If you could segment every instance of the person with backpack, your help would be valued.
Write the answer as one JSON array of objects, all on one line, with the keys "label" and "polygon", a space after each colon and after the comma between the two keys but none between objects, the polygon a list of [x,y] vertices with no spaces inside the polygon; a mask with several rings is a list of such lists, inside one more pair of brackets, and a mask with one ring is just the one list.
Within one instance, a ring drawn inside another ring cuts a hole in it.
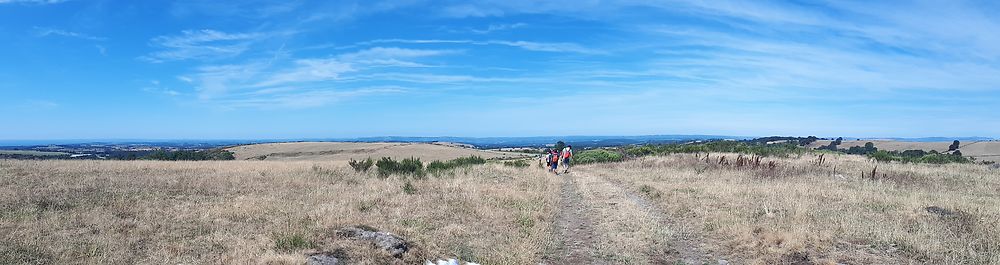
[{"label": "person with backpack", "polygon": [[553,172],[558,175],[558,171],[557,169],[559,161],[560,156],[559,153],[554,150],[552,150],[550,154],[550,171]]},{"label": "person with backpack", "polygon": [[564,169],[564,173],[568,173],[569,171],[570,165],[570,161],[573,155],[572,150],[572,145],[568,145],[562,150],[561,154],[563,167]]},{"label": "person with backpack", "polygon": [[543,159],[544,159],[546,167],[547,168],[551,168],[551,164],[552,158],[551,160],[552,153],[551,149],[546,149],[545,152],[546,154]]}]

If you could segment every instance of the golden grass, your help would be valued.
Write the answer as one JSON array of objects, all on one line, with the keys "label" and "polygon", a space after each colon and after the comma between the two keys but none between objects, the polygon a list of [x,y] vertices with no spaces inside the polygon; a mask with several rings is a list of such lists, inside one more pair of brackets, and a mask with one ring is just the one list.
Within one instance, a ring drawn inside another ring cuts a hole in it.
[{"label": "golden grass", "polygon": [[[712,154],[711,163],[692,155],[674,155],[575,167],[573,173],[554,176],[537,167],[516,168],[494,163],[452,171],[418,180],[394,176],[383,180],[371,173],[354,173],[342,162],[296,161],[211,161],[187,162],[129,161],[40,161],[0,160],[0,263],[301,264],[309,252],[342,250],[354,264],[410,264],[437,258],[460,258],[487,264],[532,264],[545,261],[561,236],[553,226],[562,198],[561,189],[571,182],[584,214],[570,218],[586,218],[592,237],[585,249],[596,263],[627,264],[653,264],[675,261],[726,259],[738,264],[840,263],[857,264],[1000,264],[1000,170],[980,165],[953,164],[943,165],[875,163],[858,156],[826,154],[826,163],[817,166],[814,154],[782,159],[764,158],[777,164],[775,169],[749,169],[717,164],[720,155],[734,162],[735,154]],[[332,230],[349,225],[367,225],[400,235],[413,243],[413,249],[400,261],[366,243],[335,237]],[[877,178],[860,177],[877,165]],[[403,190],[408,180],[413,185],[412,195]]]},{"label": "golden grass", "polygon": [[[840,262],[859,264],[913,263],[950,264],[999,264],[1000,258],[1000,171],[979,165],[951,165],[878,164],[878,175],[885,173],[886,177],[875,180],[862,178],[860,172],[870,172],[876,164],[858,156],[828,155],[826,164],[815,165],[815,156],[807,155],[800,158],[775,159],[779,166],[774,172],[719,166],[714,158],[710,164],[691,155],[677,155],[641,159],[619,163],[581,167],[627,186],[637,192],[655,192],[657,196],[649,196],[671,218],[690,220],[700,225],[702,233],[713,241],[717,251],[731,253],[736,259],[758,264],[808,262],[818,264]],[[944,216],[928,212],[931,205],[954,212]],[[727,154],[731,160],[736,154]]]},{"label": "golden grass", "polygon": [[448,143],[365,143],[343,142],[292,142],[290,143],[275,143],[246,145],[227,148],[227,150],[232,151],[237,160],[255,159],[293,161],[328,161],[345,162],[352,159],[359,160],[369,158],[390,157],[397,160],[413,157],[419,158],[426,162],[437,160],[445,161],[461,157],[476,156],[488,159],[493,158],[520,158],[529,156],[523,153],[505,152],[490,150],[475,149],[460,145]]},{"label": "golden grass", "polygon": [[[341,163],[242,161],[196,162],[120,161],[38,161],[0,160],[0,241],[0,263],[184,264],[296,264],[304,262],[307,252],[344,250],[353,264],[410,264],[433,258],[458,257],[487,264],[524,264],[537,262],[549,237],[551,220],[560,180],[541,172],[529,172],[493,164],[459,169],[452,173],[410,181],[415,188],[414,194],[403,193],[404,180],[397,176],[382,180],[372,174],[354,173]],[[413,243],[414,248],[400,261],[365,243],[337,238],[331,230],[349,225],[367,225],[400,235]]]}]

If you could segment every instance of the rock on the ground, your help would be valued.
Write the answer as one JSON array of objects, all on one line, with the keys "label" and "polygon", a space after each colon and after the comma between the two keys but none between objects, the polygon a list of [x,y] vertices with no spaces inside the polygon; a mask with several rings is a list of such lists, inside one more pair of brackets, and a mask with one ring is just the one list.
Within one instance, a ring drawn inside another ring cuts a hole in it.
[{"label": "rock on the ground", "polygon": [[399,257],[409,250],[409,244],[404,239],[389,232],[377,231],[377,229],[365,226],[352,226],[342,228],[337,231],[336,234],[343,237],[359,240],[370,241],[376,246],[388,252],[395,257]]},{"label": "rock on the ground", "polygon": [[723,259],[719,259],[721,260],[718,260],[718,264],[721,265],[728,265],[731,263],[728,261]]},{"label": "rock on the ground", "polygon": [[340,258],[336,257],[333,253],[316,253],[309,256],[307,260],[307,265],[338,265],[342,264]]}]

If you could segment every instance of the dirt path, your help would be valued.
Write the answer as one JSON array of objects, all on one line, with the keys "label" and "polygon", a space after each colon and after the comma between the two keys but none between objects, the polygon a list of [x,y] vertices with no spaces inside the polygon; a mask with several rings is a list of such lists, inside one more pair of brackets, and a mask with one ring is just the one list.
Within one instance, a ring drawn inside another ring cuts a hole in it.
[{"label": "dirt path", "polygon": [[556,238],[559,242],[556,248],[551,250],[552,255],[543,263],[554,264],[713,264],[719,262],[701,248],[703,242],[697,230],[687,226],[682,222],[675,222],[666,217],[648,198],[631,190],[621,183],[615,182],[585,167],[579,167],[569,174],[560,175],[564,178],[561,194],[561,206],[556,222]]},{"label": "dirt path", "polygon": [[570,177],[563,180],[560,197],[560,208],[557,216],[556,225],[555,245],[543,264],[593,264],[594,231],[589,216],[590,211],[578,192],[576,179]]},{"label": "dirt path", "polygon": [[[712,259],[712,255],[703,249],[705,241],[701,236],[698,228],[688,223],[665,217],[664,212],[653,203],[646,196],[626,191],[629,200],[637,204],[654,218],[656,222],[664,226],[671,228],[672,233],[668,241],[669,250],[664,260],[671,260],[685,264],[700,264],[718,262]],[[608,180],[624,190],[624,184],[613,180]]]}]

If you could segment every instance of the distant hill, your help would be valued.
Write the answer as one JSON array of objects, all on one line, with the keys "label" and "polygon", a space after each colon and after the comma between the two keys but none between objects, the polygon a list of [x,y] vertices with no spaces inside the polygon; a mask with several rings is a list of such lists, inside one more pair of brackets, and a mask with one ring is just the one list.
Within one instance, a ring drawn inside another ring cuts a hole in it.
[{"label": "distant hill", "polygon": [[[845,139],[837,148],[846,149],[855,146],[863,146],[868,142],[872,142],[876,148],[881,150],[894,151],[917,150],[946,152],[954,140],[958,139],[960,142],[960,150],[962,155],[984,161],[1000,161],[1000,140],[960,140],[964,138],[948,138],[951,140],[943,141],[907,141],[885,140],[863,140]],[[830,144],[831,140],[819,140],[806,147],[815,148]],[[924,138],[928,140],[933,138]]]},{"label": "distant hill", "polygon": [[345,139],[334,139],[342,141],[373,142],[451,142],[469,144],[481,148],[530,147],[540,147],[560,141],[579,147],[591,147],[616,146],[634,144],[652,144],[671,143],[701,140],[734,139],[739,140],[752,138],[753,137],[711,135],[646,135],[642,136],[547,136],[525,137],[411,137],[396,136],[372,137]]},{"label": "distant hill", "polygon": [[[914,138],[894,137],[850,137],[844,136],[843,139],[848,140],[880,141],[892,140],[890,141],[913,142],[950,142],[957,140],[964,142],[985,141],[1000,140],[1000,138],[984,137],[972,136],[974,137],[918,137]],[[820,138],[833,139],[838,138],[836,137],[822,137]]]},{"label": "distant hill", "polygon": [[488,159],[502,159],[531,157],[529,154],[476,149],[448,143],[408,143],[372,142],[288,142],[284,143],[274,143],[243,145],[227,148],[226,150],[233,152],[237,160],[283,160],[306,161],[341,161],[345,162],[351,159],[357,159],[389,157],[399,160],[412,157],[420,158],[425,162],[436,160],[448,160],[461,157],[476,156]]},{"label": "distant hill", "polygon": [[316,138],[282,139],[221,140],[148,140],[144,139],[122,140],[17,140],[0,140],[0,149],[24,149],[21,147],[35,147],[52,145],[69,146],[118,145],[138,145],[180,147],[212,147],[264,143],[291,142],[405,142],[420,143],[445,142],[469,144],[479,148],[530,147],[540,147],[560,141],[582,147],[619,146],[617,145],[670,143],[700,140],[725,139],[749,139],[753,137],[710,135],[644,135],[642,136],[546,136],[524,137],[451,137],[447,136],[433,137],[386,136],[351,138]]}]

